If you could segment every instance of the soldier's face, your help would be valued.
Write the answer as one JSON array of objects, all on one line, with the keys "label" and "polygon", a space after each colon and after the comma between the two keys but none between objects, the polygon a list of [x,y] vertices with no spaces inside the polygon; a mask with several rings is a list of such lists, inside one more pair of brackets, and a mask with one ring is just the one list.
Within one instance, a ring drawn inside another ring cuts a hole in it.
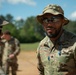
[{"label": "soldier's face", "polygon": [[3,33],[2,38],[3,38],[7,40],[10,40],[10,35],[4,34]]},{"label": "soldier's face", "polygon": [[43,21],[43,26],[46,33],[50,38],[54,38],[57,37],[61,30],[63,25],[61,24],[63,24],[63,20],[62,17],[58,16],[60,15],[56,16],[51,14],[46,14],[45,16],[44,14]]}]

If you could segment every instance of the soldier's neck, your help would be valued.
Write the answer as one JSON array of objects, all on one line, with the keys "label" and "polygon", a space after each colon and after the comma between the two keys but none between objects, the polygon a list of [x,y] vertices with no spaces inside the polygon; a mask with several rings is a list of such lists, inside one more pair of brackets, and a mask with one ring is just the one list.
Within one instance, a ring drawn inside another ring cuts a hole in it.
[{"label": "soldier's neck", "polygon": [[63,32],[63,28],[58,35],[58,36],[54,38],[50,38],[50,39],[53,43],[57,43],[55,42],[59,39]]}]

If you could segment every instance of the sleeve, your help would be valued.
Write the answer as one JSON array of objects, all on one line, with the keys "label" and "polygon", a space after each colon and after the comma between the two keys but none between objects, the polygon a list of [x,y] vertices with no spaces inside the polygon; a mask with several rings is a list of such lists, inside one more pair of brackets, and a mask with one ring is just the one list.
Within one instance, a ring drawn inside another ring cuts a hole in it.
[{"label": "sleeve", "polygon": [[16,38],[15,41],[15,50],[14,55],[18,55],[19,54],[21,49],[20,48],[20,43]]},{"label": "sleeve", "polygon": [[37,50],[37,56],[38,62],[37,67],[39,71],[39,75],[44,75],[44,69],[41,59],[39,51],[39,47]]},{"label": "sleeve", "polygon": [[0,41],[0,57],[2,57],[4,47],[4,43]]},{"label": "sleeve", "polygon": [[74,47],[75,45],[74,50],[74,55],[75,67],[76,65],[76,42],[75,44]]},{"label": "sleeve", "polygon": [[72,75],[76,75],[76,42],[74,45],[74,61],[75,67],[72,72]]}]

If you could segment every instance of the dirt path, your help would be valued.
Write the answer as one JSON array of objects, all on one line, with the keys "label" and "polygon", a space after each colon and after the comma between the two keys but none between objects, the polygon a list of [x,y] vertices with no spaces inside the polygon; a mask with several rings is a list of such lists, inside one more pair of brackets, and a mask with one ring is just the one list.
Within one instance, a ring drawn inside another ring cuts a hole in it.
[{"label": "dirt path", "polygon": [[19,59],[18,58],[19,68],[17,74],[18,75],[38,75],[37,65],[36,52],[24,52],[22,51],[18,57]]}]

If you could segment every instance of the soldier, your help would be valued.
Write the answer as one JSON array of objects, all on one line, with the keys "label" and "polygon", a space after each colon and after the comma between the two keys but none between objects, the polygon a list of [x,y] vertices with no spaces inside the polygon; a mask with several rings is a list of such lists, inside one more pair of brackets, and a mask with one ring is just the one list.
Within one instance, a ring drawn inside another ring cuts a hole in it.
[{"label": "soldier", "polygon": [[3,26],[8,24],[9,22],[6,21],[1,19],[0,17],[0,66],[2,66],[2,56],[4,45],[4,44],[1,39],[2,32],[2,28]]},{"label": "soldier", "polygon": [[0,75],[5,75],[5,74],[2,68],[2,57],[4,45],[4,43],[3,43],[1,38],[2,34],[2,28],[3,26],[8,24],[9,22],[6,21],[0,18]]},{"label": "soldier", "polygon": [[65,30],[64,28],[63,30],[63,26],[68,24],[69,22],[69,20],[65,17],[64,16],[64,12],[62,8],[58,5],[52,4],[48,5],[44,8],[44,9],[42,14],[41,15],[37,15],[37,19],[39,22],[40,23],[41,23],[45,31],[46,35],[46,36],[40,43],[37,49],[38,66],[38,68],[40,75],[76,75],[76,35],[70,32]]},{"label": "soldier", "polygon": [[12,75],[16,75],[16,70],[17,72],[16,68],[17,70],[17,64],[18,66],[17,61],[17,57],[20,52],[20,44],[18,40],[19,39],[17,39],[13,37],[12,36],[10,32],[8,31],[4,31],[6,32],[3,32],[2,38],[6,39],[4,40],[5,44],[3,55],[3,66],[2,66],[6,75],[9,75],[9,71],[10,69],[9,68],[11,67],[11,71]]}]

